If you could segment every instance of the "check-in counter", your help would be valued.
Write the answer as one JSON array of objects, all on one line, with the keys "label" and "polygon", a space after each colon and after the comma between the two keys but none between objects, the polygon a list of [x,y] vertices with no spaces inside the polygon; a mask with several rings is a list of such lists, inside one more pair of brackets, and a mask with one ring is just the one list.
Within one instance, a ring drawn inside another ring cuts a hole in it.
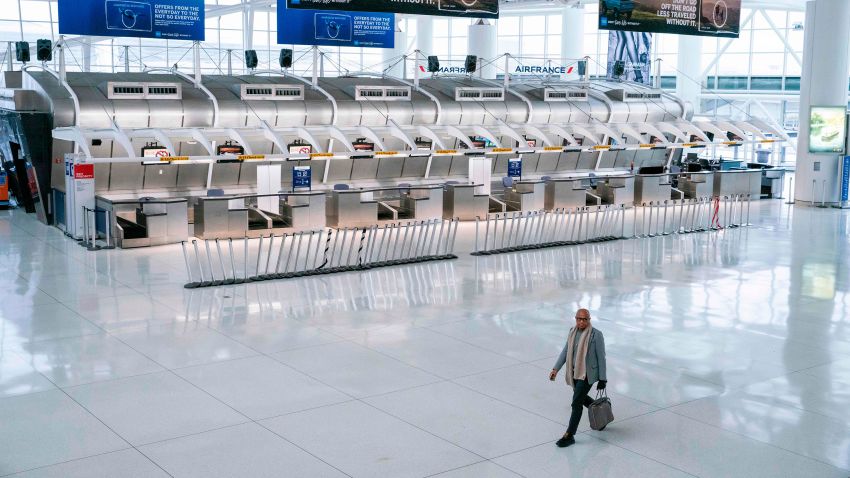
[{"label": "check-in counter", "polygon": [[752,195],[753,200],[760,198],[762,170],[740,169],[742,170],[714,171],[714,196]]},{"label": "check-in counter", "polygon": [[349,190],[335,190],[331,192],[326,215],[328,225],[332,227],[363,227],[378,224],[378,205],[373,196],[373,190],[347,189]]},{"label": "check-in counter", "polygon": [[111,223],[104,226],[110,228],[110,236],[114,238],[116,245],[121,248],[133,248],[178,243],[187,239],[188,235],[188,221],[187,200],[183,198],[144,198],[122,199],[97,196],[96,201],[98,209],[110,211]]},{"label": "check-in counter", "polygon": [[443,218],[448,219],[457,218],[461,220],[473,220],[477,217],[484,218],[487,216],[489,208],[489,195],[476,193],[475,189],[481,186],[481,184],[470,184],[447,184],[444,189],[443,194]]},{"label": "check-in counter", "polygon": [[538,211],[544,208],[545,202],[545,183],[541,180],[523,180],[514,182],[513,187],[505,189],[505,201],[509,209],[513,211]]},{"label": "check-in counter", "polygon": [[443,187],[440,185],[424,185],[420,186],[413,186],[407,187],[401,198],[401,208],[407,217],[414,219],[421,220],[438,219],[443,217]]},{"label": "check-in counter", "polygon": [[199,238],[206,239],[246,237],[249,227],[249,213],[245,205],[244,197],[222,196],[205,197],[198,197],[194,209],[194,235]]},{"label": "check-in counter", "polygon": [[616,176],[600,177],[596,188],[597,195],[601,197],[604,203],[615,205],[625,205],[629,207],[633,205],[635,200],[635,176],[631,175],[625,176]]},{"label": "check-in counter", "polygon": [[660,174],[638,174],[635,178],[635,196],[634,201],[636,205],[643,204],[647,204],[651,202],[660,202],[671,199],[672,187],[671,178],[669,174],[664,173]]},{"label": "check-in counter", "polygon": [[573,177],[571,178],[552,178],[546,181],[545,188],[544,208],[549,211],[556,209],[582,207],[586,205],[587,199],[586,188],[589,181],[588,177]]},{"label": "check-in counter", "polygon": [[314,230],[324,228],[327,220],[326,215],[326,194],[321,191],[311,191],[309,192],[302,192],[282,193],[282,197],[280,207],[281,214],[291,228],[296,231],[307,230]]},{"label": "check-in counter", "polygon": [[714,172],[710,171],[694,172],[682,173],[679,177],[678,189],[682,190],[686,198],[704,198],[713,196],[714,186]]}]

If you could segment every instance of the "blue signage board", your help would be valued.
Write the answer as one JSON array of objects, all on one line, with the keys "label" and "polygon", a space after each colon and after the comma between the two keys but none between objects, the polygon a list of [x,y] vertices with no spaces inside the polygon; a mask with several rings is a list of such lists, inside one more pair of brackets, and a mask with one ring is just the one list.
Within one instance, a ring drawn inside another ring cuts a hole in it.
[{"label": "blue signage board", "polygon": [[205,28],[204,0],[58,0],[58,13],[59,33],[64,34],[125,37],[158,38],[176,40],[204,40]]},{"label": "blue signage board", "polygon": [[513,178],[517,178],[521,177],[522,173],[522,160],[518,158],[516,159],[508,159],[508,176]]},{"label": "blue signage board", "polygon": [[299,188],[311,188],[311,166],[295,166],[292,171],[292,180],[293,190]]},{"label": "blue signage board", "polygon": [[353,12],[325,10],[286,9],[286,0],[279,0],[277,20],[277,43],[282,44],[383,48],[393,48],[395,35],[395,16],[391,13]]},{"label": "blue signage board", "polygon": [[844,156],[843,159],[842,169],[840,201],[844,202],[850,200],[850,156]]}]

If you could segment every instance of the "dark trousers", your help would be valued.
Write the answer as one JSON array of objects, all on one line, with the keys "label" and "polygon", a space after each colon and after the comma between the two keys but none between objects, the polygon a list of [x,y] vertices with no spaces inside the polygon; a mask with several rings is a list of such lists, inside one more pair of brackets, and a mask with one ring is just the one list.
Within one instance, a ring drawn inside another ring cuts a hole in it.
[{"label": "dark trousers", "polygon": [[583,413],[583,407],[588,407],[593,403],[593,399],[588,396],[592,386],[587,380],[576,380],[574,386],[574,391],[571,404],[571,414],[567,432],[573,436],[576,432],[578,427]]}]

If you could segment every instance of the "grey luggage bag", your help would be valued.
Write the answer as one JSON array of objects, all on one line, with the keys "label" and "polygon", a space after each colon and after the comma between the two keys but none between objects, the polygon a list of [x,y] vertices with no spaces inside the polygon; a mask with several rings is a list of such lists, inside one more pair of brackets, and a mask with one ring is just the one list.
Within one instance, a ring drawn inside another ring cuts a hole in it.
[{"label": "grey luggage bag", "polygon": [[598,431],[603,429],[614,420],[611,402],[604,390],[600,391],[597,391],[597,397],[589,407],[588,416],[591,428]]}]

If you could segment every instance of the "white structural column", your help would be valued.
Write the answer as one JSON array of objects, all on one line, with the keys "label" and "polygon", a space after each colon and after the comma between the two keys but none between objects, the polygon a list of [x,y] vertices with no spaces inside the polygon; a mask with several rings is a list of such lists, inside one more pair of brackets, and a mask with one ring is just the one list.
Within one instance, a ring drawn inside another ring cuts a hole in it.
[{"label": "white structural column", "polygon": [[[701,66],[702,48],[702,38],[697,36],[683,35],[678,35],[678,50],[676,92],[678,96],[692,105],[694,113],[700,112],[700,96],[702,89],[702,70]],[[651,68],[658,68],[657,63]],[[657,43],[652,47],[657,49]],[[653,76],[658,72],[652,71]]]},{"label": "white structural column", "polygon": [[562,9],[561,63],[562,66],[571,65],[575,66],[572,73],[565,75],[566,79],[575,80],[579,78],[577,65],[573,65],[575,61],[585,56],[584,43],[584,16],[585,12],[582,3],[574,6],[567,6]]},{"label": "white structural column", "polygon": [[[404,76],[404,61],[400,58],[407,53],[407,35],[400,27],[402,16],[396,13],[396,21],[394,43],[394,48],[390,49],[383,49],[383,67],[388,75],[400,78]],[[413,61],[412,56],[410,61]]]},{"label": "white structural column", "polygon": [[[495,79],[497,72],[496,62],[493,62],[496,56],[496,46],[497,38],[495,25],[484,19],[479,19],[468,27],[468,38],[467,55],[477,55],[480,63],[485,63],[492,62],[483,68],[481,72],[481,76],[486,79]],[[452,52],[455,54],[461,54],[461,52]],[[475,76],[479,76],[477,72]]]},{"label": "white structural column", "polygon": [[416,22],[416,48],[419,49],[424,56],[433,55],[433,19],[429,16],[418,16]]},{"label": "white structural column", "polygon": [[846,0],[818,0],[808,2],[806,10],[803,63],[800,98],[800,121],[794,197],[796,201],[810,203],[814,197],[814,202],[834,203],[838,200],[840,155],[830,153],[809,154],[810,106],[834,106],[846,108],[848,93],[848,55],[850,51],[850,3]]}]

